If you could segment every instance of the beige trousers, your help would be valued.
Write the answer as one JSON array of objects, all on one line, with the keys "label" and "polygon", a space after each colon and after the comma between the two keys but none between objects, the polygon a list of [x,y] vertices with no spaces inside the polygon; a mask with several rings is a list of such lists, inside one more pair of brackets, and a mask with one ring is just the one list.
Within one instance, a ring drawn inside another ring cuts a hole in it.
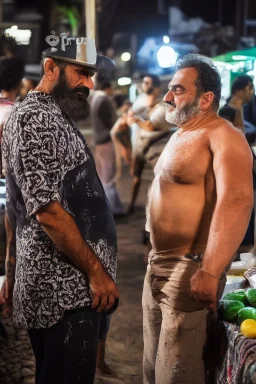
[{"label": "beige trousers", "polygon": [[[144,384],[205,384],[205,378],[203,355],[203,348],[206,341],[206,324],[208,311],[189,297],[190,279],[200,266],[200,262],[187,259],[183,256],[169,256],[165,253],[155,255],[150,261],[145,278],[143,293],[143,322],[144,344],[143,370]],[[225,285],[225,277],[220,281],[218,297],[222,295]]]}]

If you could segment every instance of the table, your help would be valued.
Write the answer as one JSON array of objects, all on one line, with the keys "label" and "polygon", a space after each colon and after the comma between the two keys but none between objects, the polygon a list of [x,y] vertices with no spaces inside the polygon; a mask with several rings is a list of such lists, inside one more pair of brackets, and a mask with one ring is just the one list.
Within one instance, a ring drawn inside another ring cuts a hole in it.
[{"label": "table", "polygon": [[209,315],[208,330],[209,338],[205,350],[205,361],[207,373],[206,384],[256,384],[256,339],[249,339],[244,337],[239,331],[239,326],[220,320],[217,314]]}]

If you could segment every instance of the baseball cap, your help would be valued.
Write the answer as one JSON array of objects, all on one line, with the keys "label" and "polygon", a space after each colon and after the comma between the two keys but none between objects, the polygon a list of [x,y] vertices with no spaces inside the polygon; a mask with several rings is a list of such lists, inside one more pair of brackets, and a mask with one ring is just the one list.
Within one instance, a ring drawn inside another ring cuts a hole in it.
[{"label": "baseball cap", "polygon": [[70,63],[90,68],[96,71],[101,70],[109,70],[114,69],[115,65],[113,60],[105,56],[97,54],[95,43],[95,39],[90,39],[83,37],[68,37],[64,34],[59,37],[54,35],[46,37],[46,40],[51,47],[47,49],[42,52],[42,57],[45,58],[49,57],[55,59],[61,60]]}]

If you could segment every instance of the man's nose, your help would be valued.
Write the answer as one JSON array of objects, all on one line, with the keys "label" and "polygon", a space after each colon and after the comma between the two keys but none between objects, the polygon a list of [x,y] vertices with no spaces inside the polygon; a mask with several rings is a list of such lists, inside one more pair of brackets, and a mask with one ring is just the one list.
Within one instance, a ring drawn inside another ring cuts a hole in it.
[{"label": "man's nose", "polygon": [[92,77],[90,76],[86,77],[85,77],[83,81],[83,85],[91,90],[94,88],[94,84],[92,80]]},{"label": "man's nose", "polygon": [[168,102],[172,102],[174,100],[174,96],[172,91],[170,89],[166,94],[163,99],[163,101]]}]

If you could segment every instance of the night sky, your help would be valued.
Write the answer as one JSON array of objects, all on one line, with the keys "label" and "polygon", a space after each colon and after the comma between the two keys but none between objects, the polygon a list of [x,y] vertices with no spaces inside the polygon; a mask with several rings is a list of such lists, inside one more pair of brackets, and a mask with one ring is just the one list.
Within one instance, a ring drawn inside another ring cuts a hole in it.
[{"label": "night sky", "polygon": [[[104,8],[98,23],[100,41],[103,49],[107,46],[109,46],[109,42],[114,33],[123,32],[136,32],[140,41],[150,36],[162,36],[168,33],[169,24],[168,23],[168,15],[160,15],[157,11],[157,0],[105,0],[105,4],[110,4]],[[218,19],[218,0],[207,1],[205,0],[180,0],[175,3],[179,3],[184,13],[187,17],[201,17],[207,22],[216,22]],[[223,12],[223,17],[222,22],[225,24],[234,24],[234,0],[222,0],[225,5]],[[166,0],[166,4],[174,4],[175,0]]]},{"label": "night sky", "polygon": [[[139,40],[143,40],[147,37],[152,36],[160,36],[168,33],[168,15],[160,15],[157,11],[158,0],[103,0],[104,7],[99,19],[98,28],[102,48],[108,47],[114,34],[120,32],[137,33]],[[207,22],[218,22],[218,4],[221,3],[221,0],[161,0],[167,6],[179,4],[184,13],[188,17],[201,17]],[[237,0],[222,0],[223,4],[222,21],[223,25],[235,25],[235,5]],[[53,2],[50,0],[36,0],[36,6],[45,16],[48,9]],[[35,6],[35,0],[16,0],[17,8],[22,8],[27,5],[32,10]],[[249,0],[249,18],[256,18],[256,0]],[[64,5],[71,5],[82,4],[84,0],[59,0],[55,2]]]}]

